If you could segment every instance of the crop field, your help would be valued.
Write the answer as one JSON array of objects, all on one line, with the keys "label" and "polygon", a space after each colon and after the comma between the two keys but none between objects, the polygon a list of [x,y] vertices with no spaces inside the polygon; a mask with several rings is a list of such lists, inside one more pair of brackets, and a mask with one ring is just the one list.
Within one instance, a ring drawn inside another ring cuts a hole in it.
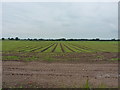
[{"label": "crop field", "polygon": [[42,88],[53,88],[57,87],[62,88],[78,88],[101,87],[105,88],[108,87],[112,88],[113,87],[118,87],[118,68],[117,66],[119,58],[118,57],[118,42],[116,41],[15,41],[6,40],[2,41],[2,47],[1,54],[2,52],[3,72],[3,87],[20,88],[18,87],[25,88],[37,88],[35,87]]},{"label": "crop field", "polygon": [[2,44],[3,45],[2,50],[4,52],[12,52],[10,51],[15,52],[42,52],[55,53],[59,53],[57,52],[61,53],[74,52],[79,52],[77,53],[82,52],[118,52],[118,42],[116,41],[3,41]]},{"label": "crop field", "polygon": [[[92,58],[96,60],[97,59],[105,59],[109,61],[113,61],[111,60],[118,58],[113,56],[118,54],[118,42],[112,41],[110,42],[106,41],[3,41],[2,44],[2,48],[3,60],[14,60],[31,61],[38,60],[53,61],[69,61],[74,60],[72,59],[79,61],[83,61],[78,59],[82,59],[83,57],[86,53],[87,57],[92,55],[91,59]],[[108,57],[106,56],[110,54],[114,54],[113,55]],[[89,62],[92,60],[86,60]],[[84,57],[84,58],[88,58],[86,57]],[[92,61],[93,63],[93,60]],[[104,60],[103,61],[104,63]]]}]

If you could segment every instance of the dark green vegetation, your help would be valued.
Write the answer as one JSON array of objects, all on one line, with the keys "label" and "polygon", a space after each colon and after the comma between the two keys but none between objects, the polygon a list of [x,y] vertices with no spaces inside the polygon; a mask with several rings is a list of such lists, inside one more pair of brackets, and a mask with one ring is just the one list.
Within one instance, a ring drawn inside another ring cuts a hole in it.
[{"label": "dark green vegetation", "polygon": [[[91,59],[96,61],[99,60],[106,59],[106,58],[110,60],[111,61],[115,61],[118,59],[113,60],[112,58],[118,58],[113,56],[118,54],[115,53],[118,53],[118,41],[13,41],[5,40],[7,41],[2,41],[2,48],[3,60],[22,60],[27,61],[38,60],[55,61],[60,61],[65,60],[63,61],[73,60],[77,60],[77,61],[85,59],[85,58],[89,60],[91,57]],[[112,55],[113,57],[110,56]]]},{"label": "dark green vegetation", "polygon": [[68,39],[64,38],[54,39],[41,39],[43,38],[39,39],[35,38],[34,39],[30,38],[25,39],[21,39],[18,37],[12,38],[14,37],[10,38],[1,38],[1,40],[13,40],[11,41],[15,40],[19,41],[17,40],[21,40],[24,41],[22,40],[27,41],[120,41],[120,39],[101,39],[97,38],[89,39]]}]

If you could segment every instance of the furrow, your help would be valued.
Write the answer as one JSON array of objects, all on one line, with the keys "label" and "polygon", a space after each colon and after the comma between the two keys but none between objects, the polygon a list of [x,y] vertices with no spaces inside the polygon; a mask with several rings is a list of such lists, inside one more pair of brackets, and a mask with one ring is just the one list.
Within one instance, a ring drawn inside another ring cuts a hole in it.
[{"label": "furrow", "polygon": [[55,45],[55,43],[42,50],[39,52],[43,52],[46,51],[46,50],[54,45]]},{"label": "furrow", "polygon": [[59,43],[57,43],[51,52],[54,52],[58,44]]},{"label": "furrow", "polygon": [[64,46],[70,50],[70,51],[74,52],[76,52],[67,46],[68,45],[63,44]]},{"label": "furrow", "polygon": [[60,42],[60,46],[63,53],[65,52],[63,48],[61,43]]},{"label": "furrow", "polygon": [[[77,45],[71,44],[72,46],[75,46],[78,47],[79,49],[84,49],[82,50],[83,52],[84,50],[91,51],[91,50],[83,47],[77,46]],[[81,51],[81,50],[80,51]],[[86,52],[86,51],[85,51]]]},{"label": "furrow", "polygon": [[44,48],[42,47],[38,48],[35,49],[30,51],[31,52],[33,52],[39,49]]}]

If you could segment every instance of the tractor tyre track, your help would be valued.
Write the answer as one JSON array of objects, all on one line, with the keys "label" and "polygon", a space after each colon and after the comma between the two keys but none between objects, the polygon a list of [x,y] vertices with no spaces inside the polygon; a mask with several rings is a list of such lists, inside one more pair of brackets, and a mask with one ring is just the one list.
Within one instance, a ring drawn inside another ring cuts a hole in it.
[{"label": "tractor tyre track", "polygon": [[58,44],[57,42],[56,44],[52,51],[50,52],[54,52]]},{"label": "tractor tyre track", "polygon": [[99,50],[90,48],[83,46],[85,47],[81,46],[83,47],[77,45],[71,44],[72,45],[85,50],[97,52],[95,51],[101,51],[103,50]]},{"label": "tractor tyre track", "polygon": [[[81,51],[79,47],[77,48],[73,46],[75,45],[73,45],[69,43],[67,43],[71,45],[69,46],[77,50],[82,52],[82,49]],[[78,48],[79,48],[79,49],[78,50]]]},{"label": "tractor tyre track", "polygon": [[60,42],[60,46],[63,53],[65,52],[63,48],[61,43]]},{"label": "tractor tyre track", "polygon": [[43,52],[46,51],[46,50],[54,45],[55,45],[55,43],[42,50],[39,52]]},{"label": "tractor tyre track", "polygon": [[45,48],[43,47],[39,47],[41,48],[36,48],[36,49],[29,51],[32,52],[33,52],[42,48]]},{"label": "tractor tyre track", "polygon": [[[92,50],[79,46],[72,44],[70,44],[79,48],[79,49],[87,50],[88,51],[92,51]],[[81,50],[81,51],[82,51],[83,50]]]},{"label": "tractor tyre track", "polygon": [[64,46],[70,50],[70,51],[74,52],[76,52],[67,46],[68,45],[63,44]]}]

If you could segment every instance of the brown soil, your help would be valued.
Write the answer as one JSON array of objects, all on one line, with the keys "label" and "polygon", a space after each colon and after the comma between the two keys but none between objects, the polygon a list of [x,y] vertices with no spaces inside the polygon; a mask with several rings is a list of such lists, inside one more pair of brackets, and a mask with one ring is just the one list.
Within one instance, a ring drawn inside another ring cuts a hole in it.
[{"label": "brown soil", "polygon": [[60,42],[60,46],[63,53],[65,52],[61,43]]},{"label": "brown soil", "polygon": [[41,48],[36,48],[36,49],[29,51],[32,52],[33,52],[42,48],[44,47],[39,47]]},{"label": "brown soil", "polygon": [[103,50],[101,50],[95,49],[84,46],[77,45],[73,44],[70,44],[77,47],[80,49],[89,50],[87,51],[92,51],[97,52],[95,51],[99,52]]},{"label": "brown soil", "polygon": [[63,44],[64,46],[72,52],[76,52],[67,46],[67,45]]},{"label": "brown soil", "polygon": [[118,53],[113,52],[115,53],[111,52],[97,52],[93,53],[68,53],[61,55],[58,54],[58,55],[52,57],[56,58],[56,61],[59,62],[64,62],[62,61],[66,62],[77,63],[81,63],[94,64],[92,63],[97,64],[106,64],[110,63],[108,64],[112,63],[110,64],[114,63],[118,63],[118,61],[113,61],[110,59],[117,58],[118,58]]},{"label": "brown soil", "polygon": [[57,42],[56,44],[51,52],[54,52],[58,44]]},{"label": "brown soil", "polygon": [[106,63],[108,64],[97,64],[79,63],[65,63],[51,62],[51,63],[40,61],[25,62],[23,61],[4,61],[2,62],[3,66],[3,88],[15,87],[17,88],[21,87],[26,88],[30,87],[31,88],[38,88],[36,87],[43,88],[73,88],[78,87],[76,88],[84,87],[85,84],[88,79],[88,81],[90,85],[90,87],[97,87],[101,85],[103,86],[112,88],[113,87],[118,87],[118,64],[116,63],[112,64]]},{"label": "brown soil", "polygon": [[45,51],[49,48],[55,45],[55,43],[51,45],[39,52],[44,52]]}]

